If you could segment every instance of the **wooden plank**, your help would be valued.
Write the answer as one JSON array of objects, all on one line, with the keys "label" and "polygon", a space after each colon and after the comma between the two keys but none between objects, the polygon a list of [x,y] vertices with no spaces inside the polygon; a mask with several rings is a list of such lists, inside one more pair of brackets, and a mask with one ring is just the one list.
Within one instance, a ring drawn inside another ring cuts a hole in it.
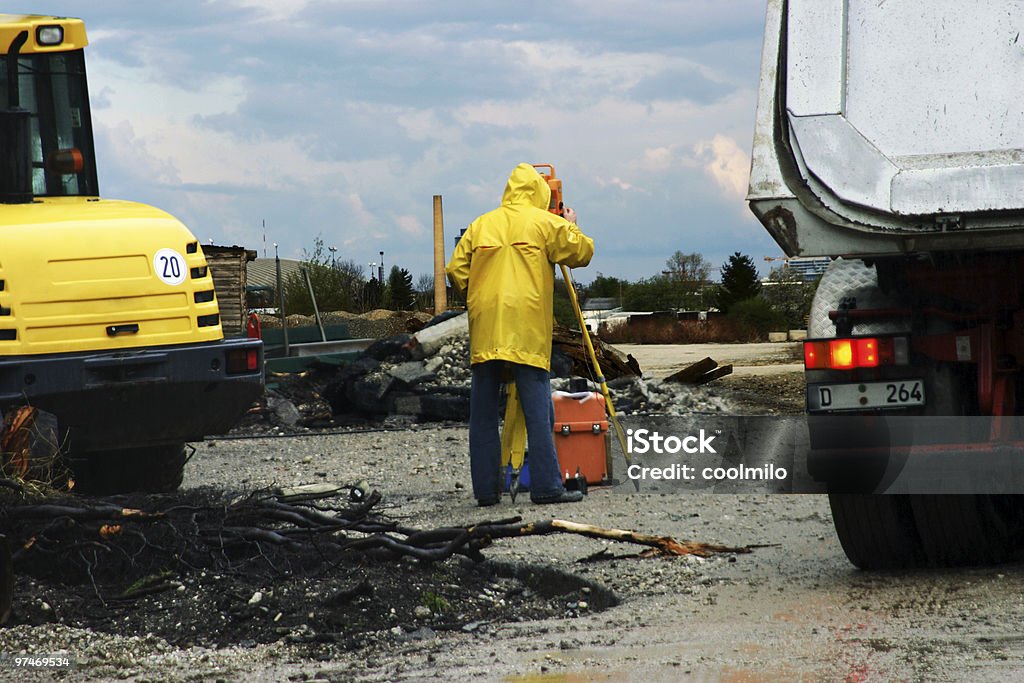
[{"label": "wooden plank", "polygon": [[707,373],[712,371],[719,366],[711,357],[706,357],[666,377],[664,381],[688,384],[702,383],[697,381]]},{"label": "wooden plank", "polygon": [[731,364],[723,366],[714,369],[700,377],[697,381],[693,382],[693,384],[700,385],[705,384],[709,382],[732,373],[733,367]]}]

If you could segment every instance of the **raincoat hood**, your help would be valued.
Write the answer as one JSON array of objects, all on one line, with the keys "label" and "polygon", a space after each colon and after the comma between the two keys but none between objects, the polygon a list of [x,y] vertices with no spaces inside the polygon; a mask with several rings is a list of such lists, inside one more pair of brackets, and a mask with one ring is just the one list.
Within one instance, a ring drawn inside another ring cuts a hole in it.
[{"label": "raincoat hood", "polygon": [[553,320],[552,303],[555,263],[579,268],[588,264],[594,252],[593,241],[567,220],[548,211],[550,189],[545,179],[530,164],[520,164],[514,169],[507,183],[501,206],[475,219],[460,238],[446,270],[453,287],[466,295],[469,318],[471,364],[499,360],[549,369]]},{"label": "raincoat hood", "polygon": [[547,182],[531,164],[522,163],[515,168],[510,176],[503,194],[502,205],[509,206],[526,204],[541,209],[548,209],[551,191]]}]

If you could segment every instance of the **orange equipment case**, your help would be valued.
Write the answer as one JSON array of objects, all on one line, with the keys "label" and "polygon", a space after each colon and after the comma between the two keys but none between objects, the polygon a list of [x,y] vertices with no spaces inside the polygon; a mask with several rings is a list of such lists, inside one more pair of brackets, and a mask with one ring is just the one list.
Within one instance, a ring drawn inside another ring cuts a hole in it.
[{"label": "orange equipment case", "polygon": [[607,419],[604,396],[597,392],[584,392],[573,394],[554,392],[552,396],[555,414],[554,437],[559,464],[565,481],[574,477],[578,473],[591,485],[610,481],[611,475],[609,423]]}]

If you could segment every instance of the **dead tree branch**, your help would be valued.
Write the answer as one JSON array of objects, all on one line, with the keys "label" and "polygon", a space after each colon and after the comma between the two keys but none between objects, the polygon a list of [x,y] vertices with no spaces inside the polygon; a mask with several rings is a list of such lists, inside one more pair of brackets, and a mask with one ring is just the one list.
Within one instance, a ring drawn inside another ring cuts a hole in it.
[{"label": "dead tree branch", "polygon": [[[352,488],[339,487],[321,495],[306,494],[288,497],[264,490],[233,498],[208,491],[185,492],[160,508],[152,499],[131,505],[67,496],[35,502],[20,500],[0,507],[0,535],[6,536],[16,571],[91,583],[97,594],[123,600],[165,589],[168,580],[146,583],[143,579],[200,571],[234,574],[279,576],[285,573],[314,572],[350,559],[411,557],[423,562],[440,562],[458,554],[478,562],[484,559],[482,551],[499,539],[564,533],[648,547],[645,553],[672,556],[751,552],[752,546],[736,547],[701,543],[556,519],[526,522],[517,517],[461,526],[421,529],[398,524],[377,510],[382,499],[379,492],[352,494]],[[0,610],[7,600],[0,585]]]}]

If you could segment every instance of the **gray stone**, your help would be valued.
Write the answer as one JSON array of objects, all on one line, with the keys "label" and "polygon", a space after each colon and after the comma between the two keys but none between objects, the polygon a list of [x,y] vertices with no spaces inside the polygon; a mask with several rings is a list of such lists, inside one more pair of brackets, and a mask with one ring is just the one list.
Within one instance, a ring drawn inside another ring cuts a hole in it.
[{"label": "gray stone", "polygon": [[488,624],[490,622],[484,621],[474,621],[463,625],[461,631],[468,633],[472,633],[477,631]]},{"label": "gray stone", "polygon": [[405,634],[396,638],[400,642],[434,640],[438,635],[430,628],[425,626]]},{"label": "gray stone", "polygon": [[462,336],[468,338],[468,315],[460,314],[437,324],[423,329],[416,333],[415,338],[425,357],[432,356],[439,349],[455,338]]},{"label": "gray stone", "polygon": [[290,400],[282,398],[270,397],[268,400],[268,406],[275,414],[280,421],[287,426],[292,427],[298,423],[302,416],[300,412]]},{"label": "gray stone", "polygon": [[396,379],[409,385],[414,385],[434,378],[434,373],[426,369],[425,364],[421,361],[410,361],[395,365],[389,370],[389,374]]},{"label": "gray stone", "polygon": [[394,413],[402,415],[419,415],[422,411],[422,405],[419,396],[409,394],[395,395],[392,409]]}]

